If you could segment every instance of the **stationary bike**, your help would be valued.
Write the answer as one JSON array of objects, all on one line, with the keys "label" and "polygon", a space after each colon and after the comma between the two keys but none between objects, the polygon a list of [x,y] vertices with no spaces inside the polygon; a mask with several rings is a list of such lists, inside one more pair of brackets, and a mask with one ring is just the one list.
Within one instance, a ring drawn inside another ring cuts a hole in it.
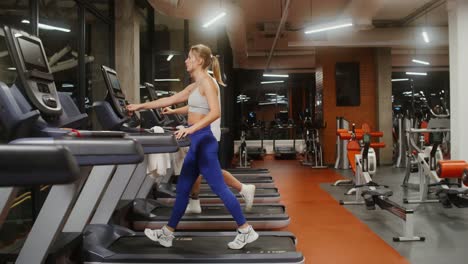
[{"label": "stationary bike", "polygon": [[322,146],[320,142],[319,129],[326,126],[319,126],[313,123],[307,108],[302,118],[304,126],[303,127],[303,137],[305,144],[305,148],[303,152],[304,159],[301,162],[302,165],[309,166],[312,168],[320,169],[321,168],[326,168],[328,167],[323,165],[323,153]]}]

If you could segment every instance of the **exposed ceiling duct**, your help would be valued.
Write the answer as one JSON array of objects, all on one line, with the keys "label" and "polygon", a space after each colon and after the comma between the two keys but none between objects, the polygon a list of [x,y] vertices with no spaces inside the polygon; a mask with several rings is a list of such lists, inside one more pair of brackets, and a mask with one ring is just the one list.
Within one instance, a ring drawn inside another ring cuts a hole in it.
[{"label": "exposed ceiling duct", "polygon": [[371,0],[373,1],[365,0],[352,0],[345,9],[343,16],[348,18],[352,18],[354,26],[359,30],[368,30],[374,28],[372,21],[375,16],[382,6],[384,0]]},{"label": "exposed ceiling duct", "polygon": [[288,16],[289,7],[290,3],[290,0],[287,0],[287,1],[284,8],[281,19],[276,32],[275,38],[272,45],[267,61],[265,69],[266,71],[269,69],[270,65],[274,50],[275,50],[277,42],[284,24],[285,23]]}]

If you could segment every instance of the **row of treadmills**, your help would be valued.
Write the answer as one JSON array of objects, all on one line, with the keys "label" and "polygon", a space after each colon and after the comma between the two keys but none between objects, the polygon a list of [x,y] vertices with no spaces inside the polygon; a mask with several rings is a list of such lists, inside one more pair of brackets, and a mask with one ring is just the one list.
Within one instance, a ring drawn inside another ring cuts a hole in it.
[{"label": "row of treadmills", "polygon": [[[157,228],[167,223],[174,198],[174,185],[173,169],[168,169],[166,174],[157,184],[146,172],[148,154],[173,153],[190,144],[188,139],[176,141],[172,132],[153,134],[144,129],[129,126],[125,108],[125,98],[114,70],[106,67],[102,68],[108,91],[105,101],[94,103],[93,107],[103,131],[80,130],[87,122],[87,115],[79,112],[69,95],[57,92],[41,40],[24,32],[3,25],[0,29],[0,50],[8,49],[8,56],[2,57],[0,63],[16,69],[16,82],[10,86],[0,81],[0,134],[10,143],[0,147],[0,226],[4,221],[19,188],[25,186],[48,184],[52,186],[31,230],[26,238],[0,250],[0,263],[116,263],[304,263],[304,256],[296,250],[296,239],[290,232],[261,232],[258,240],[241,250],[229,250],[226,244],[235,237],[235,223],[224,207],[217,205],[220,201],[204,186],[202,198],[203,213],[199,215],[185,215],[179,225],[173,248],[163,248],[145,237],[141,230],[145,228]],[[257,185],[257,193],[253,210],[246,214],[247,220],[258,230],[284,227],[290,222],[283,205],[278,204],[279,195],[267,170],[259,169],[230,171],[243,182],[249,182]],[[159,125],[164,126],[161,116],[154,110]]]}]

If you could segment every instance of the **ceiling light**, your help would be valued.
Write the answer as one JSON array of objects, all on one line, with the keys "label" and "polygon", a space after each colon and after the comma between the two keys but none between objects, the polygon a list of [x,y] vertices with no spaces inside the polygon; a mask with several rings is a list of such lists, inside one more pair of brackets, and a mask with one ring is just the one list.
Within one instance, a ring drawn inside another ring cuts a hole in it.
[{"label": "ceiling light", "polygon": [[284,80],[280,80],[278,81],[262,81],[261,84],[265,84],[280,83],[284,83]]},{"label": "ceiling light", "polygon": [[178,78],[176,79],[153,79],[157,82],[178,82],[181,80]]},{"label": "ceiling light", "polygon": [[264,72],[263,77],[274,77],[287,78],[290,76],[286,74],[269,74],[265,73]]},{"label": "ceiling light", "polygon": [[7,69],[7,70],[12,71],[16,71],[16,68],[14,67],[10,67],[8,68]]},{"label": "ceiling light", "polygon": [[344,20],[346,21],[341,21],[330,23],[320,25],[312,27],[306,29],[304,33],[307,34],[317,33],[320,32],[332,30],[342,28],[354,26],[351,20]]},{"label": "ceiling light", "polygon": [[207,28],[208,27],[218,20],[226,15],[226,14],[227,13],[223,12],[219,14],[212,19],[208,21],[208,22],[203,25],[204,28]]},{"label": "ceiling light", "polygon": [[399,79],[392,79],[392,82],[406,81],[410,80],[407,78],[403,78]]},{"label": "ceiling light", "polygon": [[406,75],[416,75],[425,76],[428,74],[425,72],[406,72]]},{"label": "ceiling light", "polygon": [[429,62],[415,59],[412,59],[412,63],[413,62],[426,65],[430,65],[430,63]]},{"label": "ceiling light", "polygon": [[167,57],[167,61],[170,61],[173,57],[175,55],[171,54]]},{"label": "ceiling light", "polygon": [[[45,24],[39,23],[38,26],[39,28],[49,30],[55,30],[64,32],[68,32],[67,33],[71,31],[72,30],[60,27],[53,26]],[[25,24],[30,24],[30,21],[28,20],[22,20],[21,22]]]},{"label": "ceiling light", "polygon": [[430,42],[429,39],[428,35],[426,31],[423,31],[422,34],[423,38],[426,43],[429,43]]}]

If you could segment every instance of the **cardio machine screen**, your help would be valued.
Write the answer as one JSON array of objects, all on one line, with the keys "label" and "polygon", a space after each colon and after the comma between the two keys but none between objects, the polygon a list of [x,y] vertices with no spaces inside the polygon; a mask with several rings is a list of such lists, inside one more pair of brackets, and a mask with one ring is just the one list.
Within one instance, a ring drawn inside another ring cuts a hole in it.
[{"label": "cardio machine screen", "polygon": [[118,79],[117,80],[117,76],[111,73],[108,73],[109,81],[110,79],[111,86],[114,90],[121,91],[120,83]]},{"label": "cardio machine screen", "polygon": [[25,65],[28,71],[36,70],[42,72],[48,73],[49,71],[47,66],[46,61],[39,42],[23,37],[18,37],[17,39],[19,44]]}]

